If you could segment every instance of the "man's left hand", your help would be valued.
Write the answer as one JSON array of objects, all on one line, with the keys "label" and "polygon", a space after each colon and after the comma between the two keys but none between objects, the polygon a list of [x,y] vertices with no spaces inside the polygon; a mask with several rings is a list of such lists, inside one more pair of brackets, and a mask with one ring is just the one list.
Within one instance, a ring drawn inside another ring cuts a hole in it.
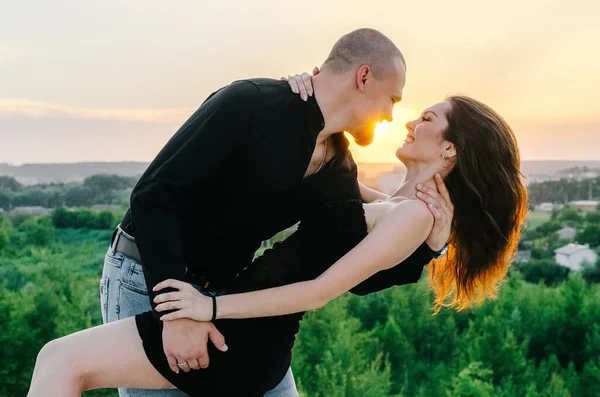
[{"label": "man's left hand", "polygon": [[423,184],[417,186],[417,197],[427,204],[434,217],[434,224],[431,232],[425,242],[433,251],[440,251],[445,245],[449,239],[450,235],[454,209],[447,189],[439,173],[435,175],[435,179],[437,190],[431,188]]}]

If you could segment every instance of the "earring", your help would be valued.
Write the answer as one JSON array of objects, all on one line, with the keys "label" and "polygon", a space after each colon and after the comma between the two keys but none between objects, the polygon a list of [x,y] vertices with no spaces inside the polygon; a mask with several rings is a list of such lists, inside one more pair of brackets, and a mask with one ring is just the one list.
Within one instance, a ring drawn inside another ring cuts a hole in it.
[{"label": "earring", "polygon": [[449,156],[447,152],[444,152],[442,155],[443,160],[444,162],[447,161],[447,160]]}]

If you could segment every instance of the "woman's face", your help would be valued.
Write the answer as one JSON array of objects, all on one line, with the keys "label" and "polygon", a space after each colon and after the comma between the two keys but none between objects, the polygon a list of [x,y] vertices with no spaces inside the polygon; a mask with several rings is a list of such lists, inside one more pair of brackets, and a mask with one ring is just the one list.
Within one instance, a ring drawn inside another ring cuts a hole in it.
[{"label": "woman's face", "polygon": [[396,154],[397,158],[403,162],[417,162],[432,163],[443,162],[442,154],[446,153],[450,157],[455,156],[455,152],[453,144],[444,140],[443,133],[448,126],[447,115],[451,111],[451,106],[449,102],[440,102],[424,110],[419,119],[408,122],[406,126],[408,133],[403,145],[397,149]]}]

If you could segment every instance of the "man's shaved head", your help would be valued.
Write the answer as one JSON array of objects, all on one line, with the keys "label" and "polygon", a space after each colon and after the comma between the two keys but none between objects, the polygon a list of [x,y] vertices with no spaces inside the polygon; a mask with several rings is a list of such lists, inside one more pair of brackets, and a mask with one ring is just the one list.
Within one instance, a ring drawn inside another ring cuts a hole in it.
[{"label": "man's shaved head", "polygon": [[397,47],[390,39],[380,32],[373,29],[363,28],[351,32],[341,37],[334,45],[328,57],[322,66],[323,71],[329,70],[335,73],[343,73],[356,66],[367,65],[370,67],[374,77],[379,80],[385,79],[397,69],[397,62],[401,62],[406,71],[406,64],[403,55]]}]

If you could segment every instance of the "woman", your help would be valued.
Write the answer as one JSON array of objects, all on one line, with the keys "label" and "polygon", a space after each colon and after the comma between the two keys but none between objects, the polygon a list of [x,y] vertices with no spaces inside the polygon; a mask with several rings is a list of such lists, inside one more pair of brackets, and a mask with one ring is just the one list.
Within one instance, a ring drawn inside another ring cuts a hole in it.
[{"label": "woman", "polygon": [[[337,154],[325,164],[323,171],[306,178],[307,216],[294,234],[248,266],[239,276],[229,295],[212,298],[205,296],[188,284],[168,279],[154,289],[173,287],[180,290],[159,295],[157,310],[177,310],[162,317],[163,322],[182,317],[205,322],[216,316],[215,324],[225,337],[229,348],[227,352],[210,349],[211,365],[205,370],[173,373],[162,351],[161,322],[149,313],[86,330],[49,343],[38,357],[29,396],[53,395],[72,396],[89,389],[109,387],[159,388],[179,388],[191,395],[261,395],[279,382],[289,366],[291,350],[303,311],[318,308],[378,272],[390,269],[422,246],[432,227],[432,216],[425,204],[417,199],[417,184],[434,185],[434,175],[439,173],[444,178],[454,205],[454,218],[448,255],[428,268],[429,280],[434,291],[436,309],[446,306],[461,310],[494,296],[497,286],[506,273],[519,238],[520,226],[525,216],[526,194],[520,180],[518,147],[513,132],[502,118],[482,103],[464,96],[454,96],[425,110],[420,118],[407,124],[408,136],[395,155],[407,166],[406,177],[399,189],[389,198],[363,205],[355,178],[339,178],[338,172],[350,164],[344,161],[347,144],[341,134],[331,140]],[[350,191],[356,200],[340,200]]]}]

